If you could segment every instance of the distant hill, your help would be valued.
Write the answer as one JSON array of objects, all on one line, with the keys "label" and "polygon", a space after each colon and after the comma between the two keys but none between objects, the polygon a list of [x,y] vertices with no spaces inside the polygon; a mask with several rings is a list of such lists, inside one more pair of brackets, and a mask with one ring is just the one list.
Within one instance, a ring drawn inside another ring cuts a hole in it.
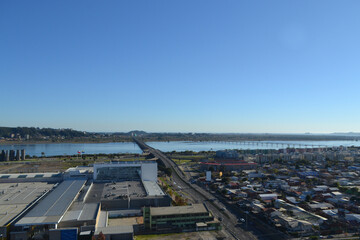
[{"label": "distant hill", "polygon": [[170,132],[165,133],[147,132],[140,130],[134,130],[127,132],[87,132],[70,129],[38,128],[32,127],[0,127],[0,140],[5,141],[40,141],[63,142],[123,142],[132,141],[132,136],[140,137],[145,141],[307,141],[305,140],[314,141],[345,140],[360,140],[360,133],[355,133],[351,132],[347,133],[317,134],[309,134],[311,133],[301,134],[251,133],[192,133]]},{"label": "distant hill", "polygon": [[360,136],[360,133],[356,132],[349,132],[345,133],[337,132],[336,133],[332,133],[333,135],[346,136]]},{"label": "distant hill", "polygon": [[18,137],[25,138],[28,136],[31,138],[53,137],[61,137],[68,138],[79,137],[83,137],[87,135],[87,133],[82,131],[78,131],[70,129],[60,129],[46,128],[24,127],[0,127],[0,137],[5,138],[16,138]]}]

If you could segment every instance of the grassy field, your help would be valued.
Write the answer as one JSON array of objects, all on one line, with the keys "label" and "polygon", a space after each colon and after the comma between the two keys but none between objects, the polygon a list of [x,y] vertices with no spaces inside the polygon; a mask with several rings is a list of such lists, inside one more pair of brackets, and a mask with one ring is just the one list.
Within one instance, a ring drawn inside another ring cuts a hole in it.
[{"label": "grassy field", "polygon": [[57,172],[65,171],[67,169],[71,167],[82,166],[87,166],[91,164],[103,162],[109,162],[110,160],[119,161],[130,161],[145,160],[145,157],[135,157],[131,155],[127,156],[123,156],[116,158],[111,159],[106,156],[100,156],[95,159],[92,157],[85,157],[84,159],[81,157],[74,157],[64,156],[60,157],[40,158],[32,158],[24,161],[20,161],[0,162],[0,173],[5,174],[18,173]]},{"label": "grassy field", "polygon": [[[87,156],[68,156],[48,157],[30,158],[24,161],[20,161],[0,162],[0,173],[5,174],[17,173],[58,172],[64,171],[70,167],[83,166],[87,166],[92,164],[101,162],[118,161],[127,161],[146,160],[144,156],[137,157],[136,155],[132,154],[124,154],[116,156],[111,154],[107,155]],[[198,161],[207,157],[207,154],[193,154],[189,155],[176,153],[169,156],[179,165],[189,166],[196,165]]]},{"label": "grassy field", "polygon": [[192,162],[192,160],[186,159],[180,159],[172,158],[172,160],[178,164],[187,164],[191,162]]},{"label": "grassy field", "polygon": [[173,159],[190,160],[198,161],[199,160],[209,158],[207,157],[212,157],[212,155],[210,156],[203,154],[194,154],[190,155],[182,154],[167,154]]}]

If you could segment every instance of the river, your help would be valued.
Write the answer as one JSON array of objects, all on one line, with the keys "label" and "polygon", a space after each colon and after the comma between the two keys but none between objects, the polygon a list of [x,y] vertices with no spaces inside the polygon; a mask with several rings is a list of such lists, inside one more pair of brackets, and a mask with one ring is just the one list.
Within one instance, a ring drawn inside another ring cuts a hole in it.
[{"label": "river", "polygon": [[98,154],[102,153],[106,154],[117,153],[142,153],[141,149],[133,142],[114,142],[109,143],[58,143],[36,144],[20,144],[10,145],[8,144],[4,145],[0,145],[0,150],[18,150],[25,149],[26,155],[34,156],[41,156],[43,152],[46,156],[69,155],[74,155],[80,152],[84,151],[85,154]]},{"label": "river", "polygon": [[[288,147],[308,147],[329,146],[327,147],[336,146],[360,146],[360,141],[259,141],[250,143],[248,142],[204,142],[180,141],[172,141],[170,142],[147,142],[148,145],[165,152],[178,151],[195,151],[195,152],[212,150],[213,151],[228,149],[280,149]],[[102,153],[106,154],[117,153],[140,153],[142,152],[138,146],[131,142],[119,142],[113,143],[58,143],[36,144],[4,144],[0,145],[0,150],[18,150],[25,149],[27,155],[34,156],[41,156],[42,152],[47,156],[66,155],[75,155],[79,151],[84,151],[85,154],[98,154]]]},{"label": "river", "polygon": [[314,147],[316,148],[320,146],[322,147],[345,146],[360,146],[360,141],[270,141],[238,142],[203,142],[181,141],[171,141],[169,142],[147,142],[148,145],[152,147],[160,150],[164,152],[179,151],[187,151],[187,150],[196,152],[203,151],[214,151],[228,149],[240,149],[245,150],[249,149],[253,150],[258,149],[283,149],[288,147],[292,147],[309,148]]}]

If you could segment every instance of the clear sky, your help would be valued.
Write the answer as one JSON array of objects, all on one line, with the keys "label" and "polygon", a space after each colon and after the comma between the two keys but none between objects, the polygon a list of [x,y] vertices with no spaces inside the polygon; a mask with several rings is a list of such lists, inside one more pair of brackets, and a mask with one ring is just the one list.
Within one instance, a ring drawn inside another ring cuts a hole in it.
[{"label": "clear sky", "polygon": [[274,0],[240,1],[183,0],[175,1],[141,0],[27,1],[0,1],[0,126],[26,126],[64,128],[92,131],[128,131],[136,129],[154,132],[273,132],[282,133],[360,131],[360,0],[335,1],[331,0]]}]

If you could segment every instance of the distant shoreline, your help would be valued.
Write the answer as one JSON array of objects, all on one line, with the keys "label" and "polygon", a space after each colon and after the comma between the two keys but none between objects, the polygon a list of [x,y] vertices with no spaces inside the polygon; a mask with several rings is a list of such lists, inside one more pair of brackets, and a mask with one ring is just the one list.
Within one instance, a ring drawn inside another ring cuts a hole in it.
[{"label": "distant shoreline", "polygon": [[[226,142],[238,142],[247,141],[251,142],[270,141],[324,141],[322,142],[331,141],[356,141],[353,139],[341,139],[337,138],[319,139],[315,138],[313,139],[303,138],[305,139],[297,138],[299,139],[286,138],[288,139],[283,138],[275,139],[277,138],[263,139],[153,139],[149,139],[145,138],[144,141],[149,142],[179,142],[183,141],[202,142],[209,142],[213,141]],[[21,141],[18,140],[14,141],[0,140],[0,145],[15,145],[38,144],[88,144],[111,143],[128,143],[133,141],[124,139],[120,140],[108,139],[97,139],[97,141],[83,140],[74,140],[54,141],[48,140],[40,141],[42,140],[33,141],[29,140]]]},{"label": "distant shoreline", "polygon": [[0,145],[10,145],[35,144],[66,144],[64,143],[71,144],[89,144],[94,143],[92,144],[105,143],[118,143],[125,142],[123,143],[133,142],[131,141],[91,141],[70,141],[72,140],[66,141],[1,141],[0,139]]}]

